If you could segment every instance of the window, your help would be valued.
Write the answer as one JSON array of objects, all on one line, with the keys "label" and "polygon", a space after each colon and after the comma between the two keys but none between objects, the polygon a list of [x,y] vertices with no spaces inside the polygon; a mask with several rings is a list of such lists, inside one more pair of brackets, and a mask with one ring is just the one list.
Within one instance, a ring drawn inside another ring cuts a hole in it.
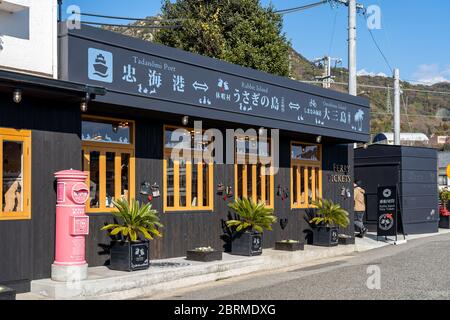
[{"label": "window", "polygon": [[1,159],[0,164],[1,179],[0,184],[0,220],[31,219],[31,131],[10,129],[0,129],[0,155]]},{"label": "window", "polygon": [[85,118],[82,122],[82,163],[83,169],[88,175],[87,182],[90,192],[90,196],[86,206],[88,212],[109,212],[114,210],[113,200],[123,198],[130,200],[135,197],[135,168],[134,145],[133,137],[134,123],[130,121],[105,119],[101,118]]},{"label": "window", "polygon": [[291,208],[308,208],[313,207],[312,203],[313,201],[322,197],[322,180],[321,157],[321,146],[317,145],[293,142],[291,145],[291,189],[292,190],[291,203]]},{"label": "window", "polygon": [[256,138],[250,137],[237,137],[235,140],[235,194],[236,198],[246,198],[253,199],[257,202],[264,202],[269,208],[274,208],[274,174],[271,166],[270,147],[270,141],[265,142],[261,141],[258,142]]},{"label": "window", "polygon": [[438,185],[441,186],[447,186],[448,184],[448,178],[446,174],[440,174],[438,177]]},{"label": "window", "polygon": [[[180,128],[184,130],[181,135],[179,141],[172,141],[172,133],[178,128],[164,126],[164,133],[164,211],[203,210],[213,210],[213,160],[205,162],[203,157],[203,153],[206,143],[200,142],[197,143],[194,138],[194,129]],[[176,154],[180,157],[172,157],[173,148],[183,141],[188,143],[184,146],[184,150],[189,152],[181,154]]]}]

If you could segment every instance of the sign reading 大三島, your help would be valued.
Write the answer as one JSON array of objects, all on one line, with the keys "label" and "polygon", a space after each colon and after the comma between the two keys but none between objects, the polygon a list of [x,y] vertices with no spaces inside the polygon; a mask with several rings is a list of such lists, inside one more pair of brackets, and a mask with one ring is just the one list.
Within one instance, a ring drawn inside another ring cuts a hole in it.
[{"label": "sign reading \u5927\u4e09\u5cf6", "polygon": [[397,236],[397,186],[388,186],[386,187],[378,187],[377,199],[378,203],[378,215],[377,232],[377,236]]},{"label": "sign reading \u5927\u4e09\u5cf6", "polygon": [[354,133],[357,137],[368,136],[370,129],[370,111],[368,103],[361,99],[306,85],[290,80],[220,62],[209,58],[196,55],[130,38],[125,45],[123,37],[109,33],[90,28],[85,26],[79,31],[73,31],[76,35],[69,38],[68,44],[62,47],[67,47],[68,57],[62,67],[63,78],[67,80],[104,86],[109,92],[137,97],[143,97],[172,103],[199,107],[209,110],[215,110],[299,124],[336,130],[336,138],[341,132]]}]

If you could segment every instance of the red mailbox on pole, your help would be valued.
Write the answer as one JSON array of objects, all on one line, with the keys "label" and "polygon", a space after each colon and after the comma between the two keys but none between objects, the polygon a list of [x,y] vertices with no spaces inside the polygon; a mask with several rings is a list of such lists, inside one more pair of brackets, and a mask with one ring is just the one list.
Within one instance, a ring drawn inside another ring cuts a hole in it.
[{"label": "red mailbox on pole", "polygon": [[81,280],[87,278],[87,264],[85,258],[85,237],[89,232],[89,218],[85,213],[85,204],[89,197],[89,191],[88,187],[85,183],[87,174],[81,171],[71,169],[57,172],[54,174],[57,181],[56,210],[56,233],[55,260],[52,266],[52,279],[58,281],[68,281]]}]

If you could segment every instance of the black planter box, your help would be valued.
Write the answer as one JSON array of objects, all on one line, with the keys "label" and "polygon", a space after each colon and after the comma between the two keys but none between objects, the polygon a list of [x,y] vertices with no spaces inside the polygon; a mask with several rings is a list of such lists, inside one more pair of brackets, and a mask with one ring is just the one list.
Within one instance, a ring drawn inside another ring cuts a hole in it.
[{"label": "black planter box", "polygon": [[120,241],[111,241],[110,258],[110,269],[124,271],[132,271],[148,269],[149,265],[149,242],[147,241],[132,242]]},{"label": "black planter box", "polygon": [[255,232],[246,232],[244,233],[235,233],[232,241],[231,250],[231,254],[236,255],[251,256],[262,255],[262,234]]},{"label": "black planter box", "polygon": [[0,300],[16,300],[16,291],[13,289],[0,285]]},{"label": "black planter box", "polygon": [[346,236],[339,235],[339,239],[338,243],[341,245],[351,245],[355,244],[355,239],[354,237]]},{"label": "black planter box", "polygon": [[275,243],[275,250],[286,251],[299,251],[304,250],[304,243],[298,242],[284,242],[280,241]]},{"label": "black planter box", "polygon": [[188,250],[187,253],[187,260],[190,260],[204,262],[208,262],[218,260],[222,260],[222,253],[223,252],[214,250],[215,251],[204,251],[192,250]]},{"label": "black planter box", "polygon": [[338,229],[337,227],[327,227],[317,226],[313,228],[313,245],[320,246],[328,247],[332,247],[337,246],[339,242],[339,238]]},{"label": "black planter box", "polygon": [[450,217],[448,216],[445,217],[441,216],[440,217],[439,224],[439,228],[448,229],[450,229]]}]

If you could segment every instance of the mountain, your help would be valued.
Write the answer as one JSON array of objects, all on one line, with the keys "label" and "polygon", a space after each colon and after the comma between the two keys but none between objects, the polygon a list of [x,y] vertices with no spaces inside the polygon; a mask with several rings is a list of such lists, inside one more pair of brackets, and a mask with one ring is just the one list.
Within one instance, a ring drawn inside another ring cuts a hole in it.
[{"label": "mountain", "polygon": [[[424,133],[429,136],[433,134],[438,135],[450,135],[450,83],[439,83],[431,86],[417,85],[402,81],[401,86],[403,92],[401,102],[401,120],[403,132],[417,132]],[[370,101],[372,112],[371,131],[372,135],[381,132],[393,132],[393,115],[388,111],[389,100],[392,110],[394,105],[393,96],[393,90],[389,90],[375,87],[388,87],[393,88],[393,79],[381,76],[358,76],[358,92],[360,96],[367,97]],[[314,81],[316,76],[322,76],[322,69],[317,67],[294,50],[291,51],[291,78],[303,81]],[[348,70],[344,68],[333,68],[332,71],[336,84],[332,84],[331,89],[343,92],[347,92]],[[447,92],[447,95],[443,94],[433,93],[433,91],[443,92]],[[417,92],[413,90],[425,91],[427,92]],[[338,83],[345,83],[344,85]]]},{"label": "mountain", "polygon": [[[402,132],[417,132],[424,133],[429,136],[434,135],[450,135],[450,95],[422,92],[416,92],[410,90],[450,92],[450,83],[439,83],[431,86],[417,85],[406,82],[400,82],[403,90],[401,105],[401,120]],[[371,133],[376,134],[380,132],[393,132],[393,115],[388,112],[389,100],[392,110],[394,105],[393,96],[393,90],[374,87],[388,87],[393,88],[393,79],[388,77],[364,75],[358,77],[358,91],[359,95],[369,98],[372,110]],[[302,81],[315,81],[315,76],[322,76],[322,70],[293,49],[291,47],[290,56],[291,79]],[[150,23],[145,21],[137,21],[128,27],[105,27],[105,29],[152,42],[156,29],[146,28],[135,28],[131,26],[144,26]],[[344,68],[332,68],[332,74],[336,83],[331,85],[331,90],[347,92],[348,70]],[[160,23],[160,17],[148,17],[154,21],[150,24],[156,25]],[[345,83],[344,85],[337,83]]]}]

